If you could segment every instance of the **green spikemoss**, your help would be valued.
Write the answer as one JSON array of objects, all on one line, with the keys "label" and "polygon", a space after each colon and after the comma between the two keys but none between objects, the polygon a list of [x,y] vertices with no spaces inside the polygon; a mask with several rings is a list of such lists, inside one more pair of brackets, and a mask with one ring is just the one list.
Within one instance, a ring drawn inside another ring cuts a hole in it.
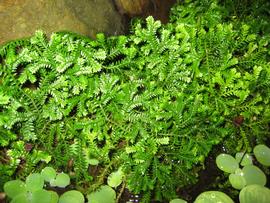
[{"label": "green spikemoss", "polygon": [[[0,76],[0,128],[1,166],[1,187],[8,176],[15,175],[23,176],[48,163],[62,169],[75,173],[74,178],[79,186],[89,187],[87,191],[93,191],[104,182],[108,174],[121,166],[126,175],[127,187],[135,193],[145,193],[145,201],[150,198],[153,190],[157,200],[174,198],[176,188],[195,183],[196,175],[194,168],[202,166],[205,158],[214,146],[224,141],[231,150],[236,147],[248,149],[257,141],[262,142],[269,137],[269,111],[269,38],[255,35],[247,24],[235,27],[233,23],[221,23],[220,7],[214,3],[203,17],[210,22],[206,27],[205,21],[195,21],[200,12],[182,18],[185,13],[177,14],[183,7],[175,7],[171,24],[164,25],[150,17],[143,23],[134,24],[133,35],[107,38],[100,33],[95,41],[70,33],[54,33],[48,41],[40,30],[29,40],[11,42],[0,48],[1,63]],[[94,173],[89,165],[92,158],[99,161],[98,172]],[[192,3],[189,9],[185,8],[187,12],[197,9]],[[27,150],[26,143],[31,145],[34,149]],[[240,116],[242,121],[236,122]]]}]

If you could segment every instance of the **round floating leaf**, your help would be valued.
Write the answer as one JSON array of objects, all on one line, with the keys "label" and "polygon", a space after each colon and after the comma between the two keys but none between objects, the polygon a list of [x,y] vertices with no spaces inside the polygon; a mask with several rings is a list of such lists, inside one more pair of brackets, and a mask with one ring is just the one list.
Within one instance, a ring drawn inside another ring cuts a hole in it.
[{"label": "round floating leaf", "polygon": [[44,184],[44,178],[38,173],[32,173],[34,174],[30,174],[26,179],[26,187],[27,191],[29,191],[33,192],[37,190],[41,190],[43,188]]},{"label": "round floating leaf", "polygon": [[90,165],[98,165],[99,163],[100,162],[96,159],[89,159],[88,161]]},{"label": "round floating leaf", "polygon": [[252,156],[250,156],[250,155],[246,153],[246,154],[242,152],[238,152],[240,153],[237,153],[235,157],[238,163],[242,166],[251,165],[253,164],[252,160]]},{"label": "round floating leaf", "polygon": [[226,154],[221,154],[219,155],[218,155],[216,159],[216,163],[219,169],[225,172],[232,173],[234,173],[239,167],[239,165],[235,158],[230,155]]},{"label": "round floating leaf", "polygon": [[229,180],[233,188],[238,189],[240,190],[246,186],[246,181],[244,177],[244,175],[241,169],[237,169],[235,173],[236,174],[230,174],[229,176]]},{"label": "round floating leaf", "polygon": [[239,198],[240,203],[269,203],[270,199],[270,190],[267,188],[260,185],[248,185],[240,191]]},{"label": "round floating leaf", "polygon": [[22,193],[16,196],[12,199],[11,203],[27,203],[31,202],[30,199],[30,197],[28,193],[26,192],[24,193]]},{"label": "round floating leaf", "polygon": [[56,171],[51,167],[45,167],[41,172],[41,174],[45,181],[49,182],[54,179],[55,179],[56,175]]},{"label": "round floating leaf", "polygon": [[266,183],[266,177],[263,171],[256,166],[252,165],[247,165],[242,169],[244,177],[246,181],[247,185],[257,184],[260,185],[264,186]]},{"label": "round floating leaf", "polygon": [[115,191],[110,187],[106,185],[102,186],[101,185],[100,189],[95,192],[91,193],[87,196],[88,200],[88,203],[104,203],[102,202],[111,203],[115,203],[116,195]]},{"label": "round floating leaf", "polygon": [[169,202],[170,203],[186,203],[188,202],[182,199],[176,198],[178,199],[174,199]]},{"label": "round floating leaf", "polygon": [[49,203],[58,203],[59,197],[57,193],[53,191],[47,191],[50,193],[51,197],[51,202]]},{"label": "round floating leaf", "polygon": [[20,180],[11,180],[13,181],[9,181],[4,184],[4,191],[8,197],[13,198],[18,195],[26,192],[26,186],[24,182]]},{"label": "round floating leaf", "polygon": [[208,192],[204,192],[199,195],[196,199],[194,203],[220,203],[218,202],[227,203],[234,203],[232,199],[226,194],[222,192],[216,191],[206,191]]},{"label": "round floating leaf", "polygon": [[68,175],[65,173],[59,173],[56,177],[56,179],[52,181],[50,181],[51,186],[55,186],[59,187],[64,188],[70,184],[70,179],[69,175]]},{"label": "round floating leaf", "polygon": [[119,186],[122,182],[124,174],[123,173],[120,167],[119,170],[110,174],[108,178],[107,183],[110,187],[115,187],[115,188]]},{"label": "round floating leaf", "polygon": [[59,199],[59,203],[84,203],[85,201],[84,202],[84,197],[82,193],[78,191],[74,190],[73,190],[65,192],[63,195],[61,195]]},{"label": "round floating leaf", "polygon": [[266,146],[261,144],[262,145],[259,145],[255,146],[254,150],[253,151],[255,156],[258,161],[259,162],[263,165],[268,166],[270,166],[270,148]]},{"label": "round floating leaf", "polygon": [[51,191],[47,191],[43,189],[39,190],[37,190],[32,193],[32,199],[31,203],[57,203],[58,201],[58,197],[57,193]]}]

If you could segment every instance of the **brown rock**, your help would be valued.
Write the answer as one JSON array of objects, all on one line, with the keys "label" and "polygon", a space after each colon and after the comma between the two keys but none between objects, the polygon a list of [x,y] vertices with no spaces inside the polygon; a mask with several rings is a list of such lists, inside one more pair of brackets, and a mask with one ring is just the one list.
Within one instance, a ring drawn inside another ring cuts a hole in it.
[{"label": "brown rock", "polygon": [[4,192],[0,192],[0,202],[5,202],[6,194]]},{"label": "brown rock", "polygon": [[169,19],[169,15],[170,9],[177,1],[178,0],[114,0],[115,3],[120,13],[128,15],[130,17],[136,17],[134,16],[144,17],[144,18],[151,15],[152,16],[157,20],[161,20],[163,23],[167,23]]},{"label": "brown rock", "polygon": [[150,2],[150,0],[115,0],[115,2],[120,12],[121,13],[131,15],[129,16],[141,15],[145,9],[146,8],[147,8]]},{"label": "brown rock", "polygon": [[115,9],[113,3],[107,0],[28,0],[0,0],[0,20],[1,24],[0,29],[0,44],[15,39],[31,36],[36,30],[40,29],[49,34],[56,31],[70,31],[93,37],[99,32],[104,32],[109,35],[114,35],[123,33],[123,29],[122,18]]}]

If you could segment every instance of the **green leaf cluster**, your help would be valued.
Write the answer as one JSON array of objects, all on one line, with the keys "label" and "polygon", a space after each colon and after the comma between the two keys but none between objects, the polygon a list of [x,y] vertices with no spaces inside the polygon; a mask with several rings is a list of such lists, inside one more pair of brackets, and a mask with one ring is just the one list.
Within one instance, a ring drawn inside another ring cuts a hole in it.
[{"label": "green leaf cluster", "polygon": [[24,182],[18,179],[9,181],[4,184],[4,191],[7,196],[11,201],[11,203],[36,203],[40,202],[41,203],[72,203],[70,202],[79,203],[84,203],[84,197],[82,193],[76,190],[71,190],[67,191],[59,197],[56,191],[43,189],[46,186],[44,181],[49,182],[52,187],[58,186],[56,187],[66,187],[69,183],[69,179],[70,181],[68,174],[60,173],[56,175],[56,171],[51,167],[47,167],[43,169],[41,173],[35,173],[31,174],[26,177],[26,181]]},{"label": "green leaf cluster", "polygon": [[[94,191],[104,183],[108,174],[120,167],[125,176],[128,189],[135,193],[144,193],[143,201],[148,202],[153,192],[156,200],[169,199],[176,196],[175,189],[195,182],[198,169],[203,166],[204,160],[215,145],[224,142],[229,151],[240,149],[249,150],[255,142],[263,143],[269,136],[270,109],[269,100],[270,90],[269,47],[270,35],[259,35],[246,20],[225,20],[224,6],[215,1],[189,1],[174,7],[170,23],[163,25],[149,16],[146,21],[135,24],[130,35],[126,36],[107,37],[99,33],[94,41],[73,33],[61,32],[52,34],[49,39],[40,30],[30,39],[12,41],[0,47],[0,163],[0,186],[13,175],[24,177],[32,171],[39,171],[48,163],[73,174],[78,186],[84,186],[90,191]],[[112,181],[113,185],[118,186],[118,181]]]},{"label": "green leaf cluster", "polygon": [[[247,203],[258,202],[267,203],[270,198],[270,189],[266,187],[266,177],[263,171],[259,168],[253,164],[253,159],[252,155],[242,152],[238,152],[235,156],[235,158],[228,154],[220,154],[216,157],[216,161],[217,167],[226,173],[230,173],[229,177],[229,181],[232,187],[238,190],[241,190],[239,194],[239,203]],[[223,192],[219,191],[206,191],[199,194],[194,203],[216,203],[220,202],[227,203],[232,203],[234,202],[228,195]],[[259,163],[265,166],[269,166],[268,162],[270,158],[269,153],[270,148],[261,144],[254,147],[254,155]],[[170,203],[177,202],[181,203],[186,201],[182,199],[177,198],[170,201]],[[244,167],[241,169],[239,168],[239,164]]]},{"label": "green leaf cluster", "polygon": [[[258,167],[253,164],[253,159],[252,155],[245,153],[240,152],[236,154],[235,158],[230,155],[226,154],[221,154],[217,156],[216,161],[217,167],[226,173],[230,173],[229,177],[229,181],[233,188],[240,190],[249,185],[255,185],[253,184],[264,186],[266,185],[267,180],[266,176],[262,170]],[[270,148],[264,145],[260,144],[255,146],[253,152],[254,150],[254,155],[259,163],[265,166],[269,166],[270,154]],[[239,164],[244,167],[240,168]]]}]

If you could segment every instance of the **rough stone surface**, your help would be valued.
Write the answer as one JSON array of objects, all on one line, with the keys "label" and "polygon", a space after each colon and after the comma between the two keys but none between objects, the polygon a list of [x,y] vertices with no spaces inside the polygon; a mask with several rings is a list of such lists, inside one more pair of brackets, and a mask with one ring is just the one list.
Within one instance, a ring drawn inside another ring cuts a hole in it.
[{"label": "rough stone surface", "polygon": [[114,0],[115,3],[120,13],[125,14],[130,17],[142,17],[144,18],[150,15],[154,17],[157,20],[161,20],[161,22],[166,23],[168,22],[170,9],[177,1],[178,0]]},{"label": "rough stone surface", "polygon": [[0,0],[0,20],[1,24],[0,29],[0,45],[11,40],[31,36],[36,30],[41,29],[47,34],[57,31],[70,31],[82,34],[83,35],[89,36],[94,38],[97,32],[103,32],[109,35],[117,35],[123,33],[123,27],[122,18],[115,8],[111,0]]},{"label": "rough stone surface", "polygon": [[143,13],[144,9],[147,8],[150,3],[151,0],[135,0],[137,1],[129,0],[114,0],[120,12],[123,13],[127,14],[131,16],[139,15]]}]

